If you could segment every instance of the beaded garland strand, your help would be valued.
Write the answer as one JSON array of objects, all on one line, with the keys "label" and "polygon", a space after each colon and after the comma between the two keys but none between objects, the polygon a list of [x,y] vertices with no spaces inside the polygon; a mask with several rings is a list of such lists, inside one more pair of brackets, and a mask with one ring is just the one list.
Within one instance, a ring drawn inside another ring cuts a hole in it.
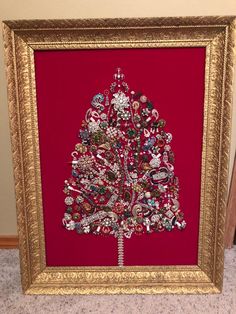
[{"label": "beaded garland strand", "polygon": [[128,92],[129,88],[119,67],[114,77],[115,82],[110,85],[110,93],[107,89],[103,94],[99,93],[92,98],[91,107],[87,112],[79,133],[79,142],[75,145],[75,149],[72,153],[72,176],[65,183],[64,191],[66,195],[65,199],[66,209],[62,222],[67,230],[76,230],[78,234],[89,233],[100,235],[112,235],[118,238],[118,265],[123,266],[123,236],[129,238],[134,234],[170,231],[175,227],[181,230],[186,226],[178,200],[179,186],[178,179],[174,173],[174,156],[170,144],[172,137],[171,133],[165,132],[164,128],[166,123],[163,119],[159,119],[159,114],[149,99],[141,93]]}]

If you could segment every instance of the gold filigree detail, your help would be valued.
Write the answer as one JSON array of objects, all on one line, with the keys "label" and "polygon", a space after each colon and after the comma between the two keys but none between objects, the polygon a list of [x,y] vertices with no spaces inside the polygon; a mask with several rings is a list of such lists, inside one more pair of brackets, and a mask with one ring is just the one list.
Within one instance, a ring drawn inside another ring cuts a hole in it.
[{"label": "gold filigree detail", "polygon": [[[216,293],[221,291],[223,268],[223,247],[224,224],[228,169],[231,119],[233,64],[235,33],[235,17],[176,17],[172,18],[110,19],[66,20],[4,21],[4,44],[6,60],[9,111],[16,196],[22,283],[23,291],[28,294],[91,294],[140,293],[144,294],[159,293]],[[201,198],[198,258],[198,266],[175,266],[125,267],[121,269],[117,267],[46,267],[40,165],[34,63],[34,49],[84,49],[119,48],[154,48],[158,47],[206,47],[205,86],[204,117],[201,181]]]}]

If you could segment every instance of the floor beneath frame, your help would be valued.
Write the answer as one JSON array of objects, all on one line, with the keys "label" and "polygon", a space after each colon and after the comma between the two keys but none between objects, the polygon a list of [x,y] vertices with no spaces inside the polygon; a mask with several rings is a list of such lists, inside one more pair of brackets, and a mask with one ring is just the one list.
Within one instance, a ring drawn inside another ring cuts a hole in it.
[{"label": "floor beneath frame", "polygon": [[149,295],[134,295],[96,296],[24,296],[21,291],[18,250],[0,250],[0,313],[7,314],[38,314],[55,313],[59,314],[76,313],[82,314],[91,313],[108,313],[129,314],[133,313],[152,314],[156,314],[161,313],[166,314],[170,313],[181,314],[185,313],[187,314],[200,313],[213,314],[236,313],[236,246],[230,250],[226,250],[225,257],[225,263],[224,284],[223,293],[216,295]]}]

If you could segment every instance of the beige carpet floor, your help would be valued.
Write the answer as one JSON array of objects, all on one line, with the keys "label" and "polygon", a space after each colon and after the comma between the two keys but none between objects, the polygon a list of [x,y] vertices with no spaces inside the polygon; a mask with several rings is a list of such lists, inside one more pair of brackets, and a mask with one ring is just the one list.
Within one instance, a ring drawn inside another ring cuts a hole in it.
[{"label": "beige carpet floor", "polygon": [[44,314],[51,313],[63,314],[72,313],[76,314],[97,313],[101,313],[105,314],[114,313],[136,314],[140,313],[149,314],[169,313],[182,314],[204,313],[209,314],[222,314],[227,313],[232,314],[236,314],[236,246],[232,249],[226,251],[225,256],[224,286],[222,294],[212,295],[129,295],[95,296],[26,296],[22,294],[20,283],[20,276],[18,250],[0,250],[0,314],[36,314],[40,313]]}]

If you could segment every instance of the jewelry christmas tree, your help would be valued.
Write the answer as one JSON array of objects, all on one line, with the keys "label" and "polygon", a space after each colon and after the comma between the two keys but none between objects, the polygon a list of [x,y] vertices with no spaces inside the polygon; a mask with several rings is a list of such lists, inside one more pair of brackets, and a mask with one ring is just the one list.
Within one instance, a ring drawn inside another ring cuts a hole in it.
[{"label": "jewelry christmas tree", "polygon": [[79,132],[79,142],[75,145],[75,149],[72,153],[72,175],[70,179],[65,181],[64,191],[66,195],[65,199],[66,209],[63,220],[63,224],[67,230],[76,230],[78,234],[89,233],[100,235],[111,235],[118,238],[118,266],[124,266],[123,237],[129,238],[134,234],[160,232],[165,230],[170,231],[175,227],[182,230],[186,225],[179,207],[178,194],[179,187],[177,178],[174,173],[174,156],[170,144],[172,137],[171,133],[165,132],[164,128],[166,123],[163,119],[159,119],[159,114],[149,99],[141,93],[129,92],[129,88],[119,67],[114,77],[115,82],[110,85],[110,93],[107,89],[103,94],[96,94],[93,98]]}]

